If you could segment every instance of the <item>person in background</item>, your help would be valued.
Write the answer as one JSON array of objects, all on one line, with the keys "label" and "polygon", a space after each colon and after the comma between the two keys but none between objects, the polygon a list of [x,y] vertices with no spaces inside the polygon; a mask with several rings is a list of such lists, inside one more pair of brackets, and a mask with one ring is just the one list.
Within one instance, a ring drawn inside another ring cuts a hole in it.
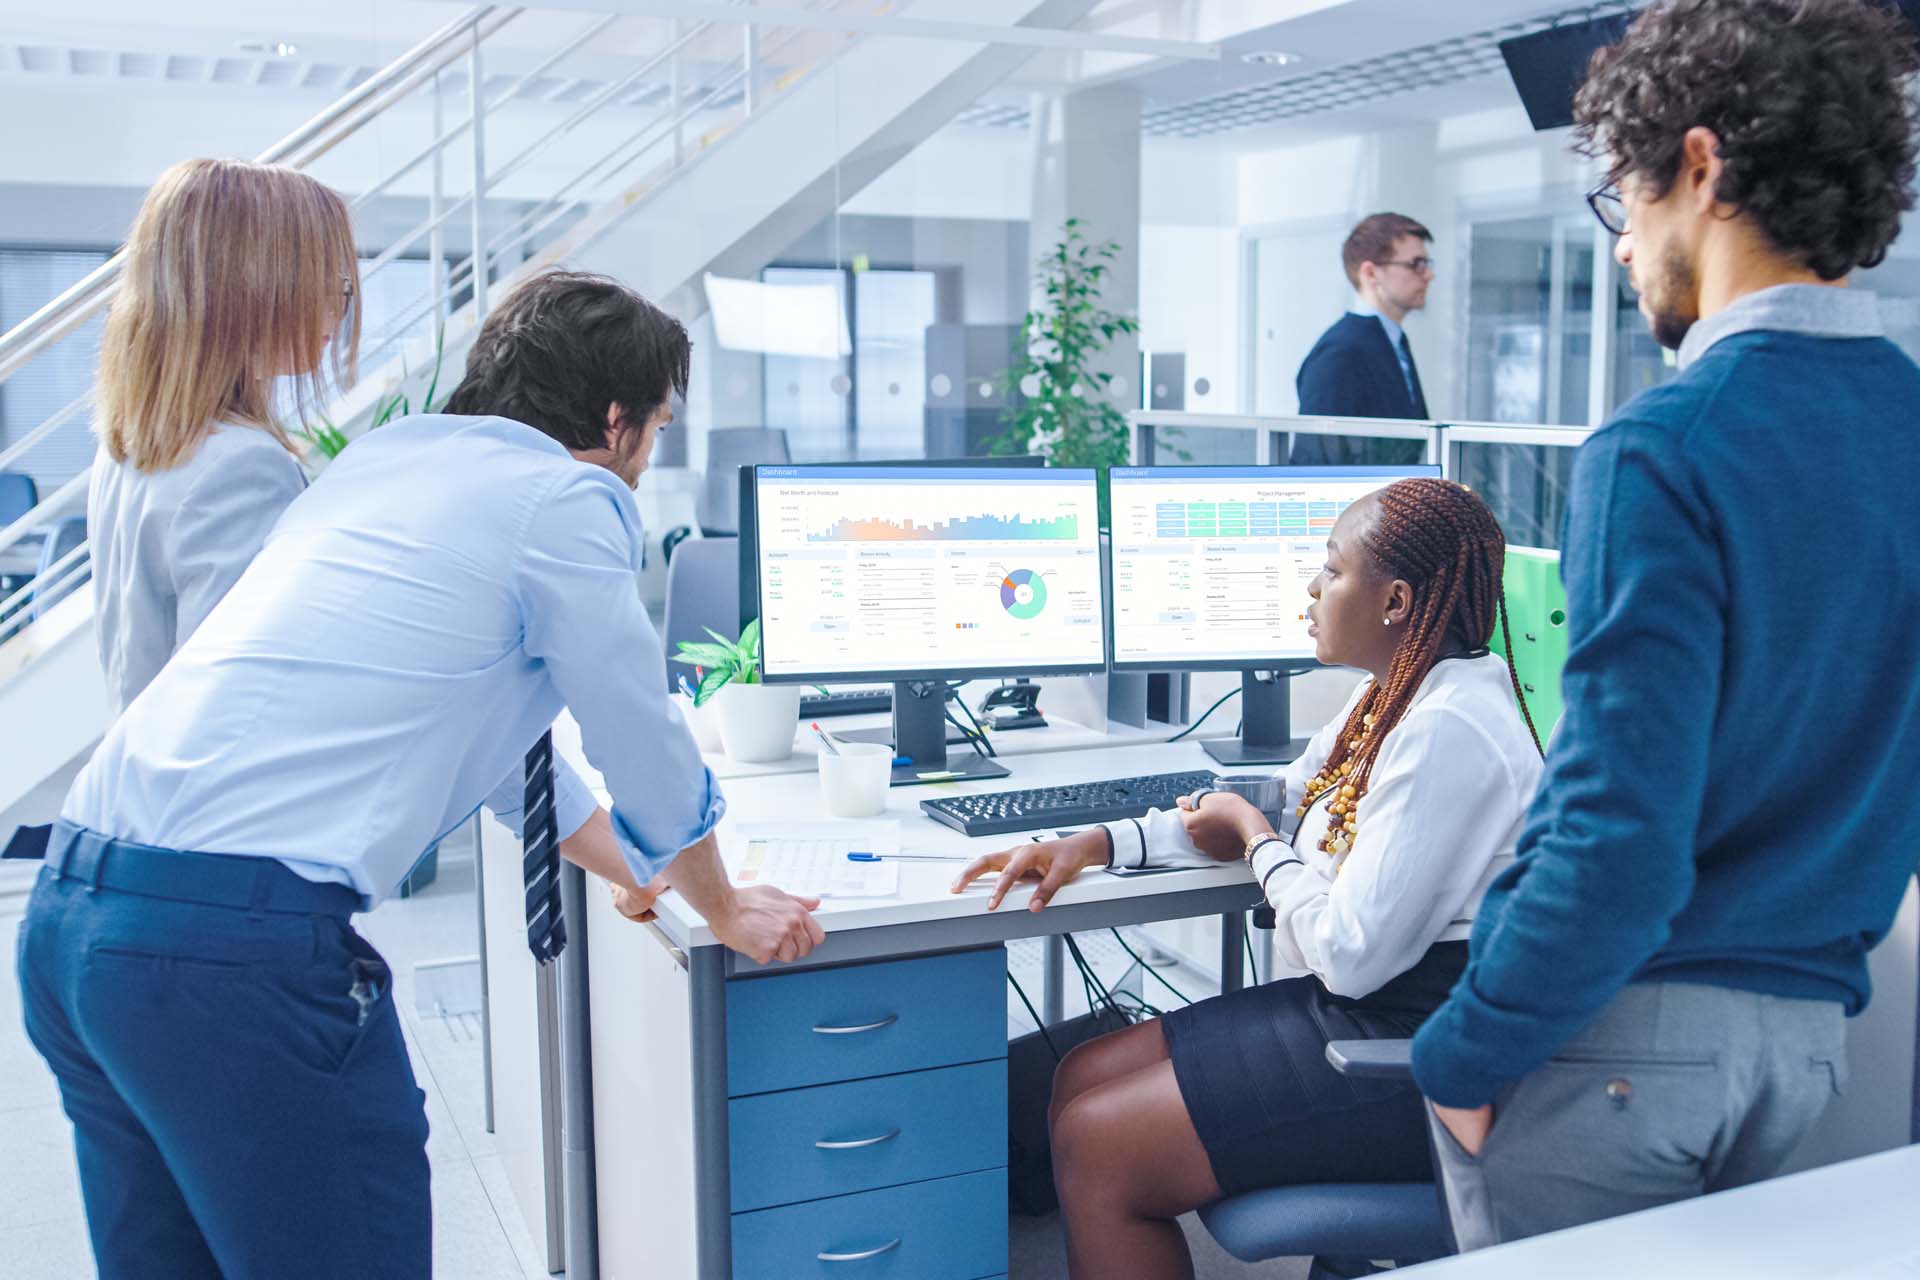
[{"label": "person in background", "polygon": [[[1295,380],[1301,415],[1425,420],[1430,415],[1404,324],[1407,316],[1423,308],[1434,273],[1430,231],[1416,220],[1398,213],[1377,213],[1363,219],[1350,233],[1342,248],[1342,264],[1356,295],[1354,306],[1322,335],[1303,362]],[[1289,458],[1293,465],[1408,465],[1424,461],[1422,442],[1297,434]]]},{"label": "person in background", "polygon": [[1442,1001],[1466,962],[1464,939],[1485,886],[1508,861],[1541,761],[1511,665],[1486,647],[1503,618],[1504,535],[1479,497],[1452,481],[1424,477],[1398,482],[1348,507],[1334,527],[1308,612],[1318,660],[1368,672],[1344,708],[1286,771],[1284,833],[1242,797],[1218,790],[1180,799],[1180,808],[986,856],[966,867],[954,888],[998,870],[990,910],[1021,877],[1040,877],[1029,907],[1036,911],[1087,867],[1196,866],[1244,858],[1275,914],[1279,955],[1307,973],[1189,1005],[1077,1047],[1057,1070],[1050,1114],[1054,1166],[1073,1277],[1190,1278],[1192,1264],[1176,1216],[1223,1196],[1281,1184],[1421,1180],[1430,1168],[1420,1097],[1408,1086],[1347,1080],[1325,1060],[1329,1039],[1406,1036]]},{"label": "person in background", "polygon": [[148,192],[133,226],[102,339],[97,394],[98,453],[90,475],[87,514],[98,645],[115,714],[132,702],[241,576],[281,514],[307,484],[284,417],[308,415],[352,375],[360,325],[357,261],[349,212],[337,193],[295,169],[229,160],[193,159],[169,168]]},{"label": "person in background", "polygon": [[[358,439],[283,513],[252,565],[111,728],[66,797],[20,930],[18,971],[27,1033],[54,1072],[71,1122],[95,1262],[104,1279],[216,1276],[425,1280],[432,1274],[427,1121],[394,1005],[391,971],[349,920],[392,894],[423,851],[483,805],[522,831],[529,948],[544,962],[566,945],[556,900],[561,855],[613,884],[617,909],[641,917],[663,887],[680,893],[725,944],[763,963],[804,957],[823,936],[807,898],[729,884],[713,833],[725,801],[658,677],[664,657],[635,587],[644,534],[632,490],[690,372],[686,330],[625,287],[601,277],[547,271],[502,298],[476,337],[448,414],[409,416]],[[613,800],[611,814],[552,764],[548,727],[568,707]]]},{"label": "person in background", "polygon": [[1661,0],[1595,60],[1574,105],[1579,144],[1607,162],[1606,181],[1590,195],[1657,341],[1678,351],[1679,375],[1625,404],[1576,454],[1561,545],[1568,608],[1565,713],[1513,864],[1490,888],[1473,929],[1468,969],[1412,1043],[1414,1076],[1429,1099],[1457,1237],[1471,1249],[1769,1178],[1846,1084],[1845,1020],[1869,1001],[1868,953],[1889,931],[1920,851],[1920,673],[1912,660],[1920,616],[1920,369],[1885,337],[1875,296],[1847,287],[1850,272],[1882,261],[1915,197],[1915,34],[1888,8],[1855,0]]}]

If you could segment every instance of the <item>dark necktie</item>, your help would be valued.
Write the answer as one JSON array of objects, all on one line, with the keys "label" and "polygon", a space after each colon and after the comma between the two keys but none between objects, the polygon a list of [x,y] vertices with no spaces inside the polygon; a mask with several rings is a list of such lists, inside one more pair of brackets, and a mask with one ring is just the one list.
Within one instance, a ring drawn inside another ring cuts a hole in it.
[{"label": "dark necktie", "polygon": [[1425,419],[1428,415],[1426,404],[1417,369],[1406,334],[1403,332],[1400,336],[1398,346],[1401,363],[1414,409],[1414,418]]},{"label": "dark necktie", "polygon": [[567,943],[561,914],[557,825],[554,802],[551,732],[547,732],[526,754],[523,817],[523,865],[529,946],[536,961],[543,964],[557,958]]}]

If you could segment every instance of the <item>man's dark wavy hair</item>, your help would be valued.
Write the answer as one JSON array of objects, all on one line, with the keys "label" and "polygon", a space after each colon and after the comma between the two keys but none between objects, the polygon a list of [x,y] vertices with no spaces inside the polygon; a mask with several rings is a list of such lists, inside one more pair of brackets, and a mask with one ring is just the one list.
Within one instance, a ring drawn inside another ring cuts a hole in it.
[{"label": "man's dark wavy hair", "polygon": [[463,378],[444,408],[450,414],[502,416],[533,427],[573,450],[604,448],[610,405],[621,404],[627,425],[639,428],[672,394],[684,396],[689,381],[690,341],[683,325],[616,280],[593,274],[550,269],[523,282],[489,314],[469,353]]},{"label": "man's dark wavy hair", "polygon": [[1678,178],[1684,134],[1696,125],[1715,132],[1724,166],[1716,196],[1752,220],[1778,249],[1829,281],[1881,262],[1899,230],[1901,214],[1914,206],[1916,112],[1908,80],[1920,66],[1912,29],[1879,0],[1663,0],[1642,13],[1619,44],[1596,52],[1575,102],[1576,137],[1582,154],[1608,158],[1615,181],[1632,174],[1659,199]]}]

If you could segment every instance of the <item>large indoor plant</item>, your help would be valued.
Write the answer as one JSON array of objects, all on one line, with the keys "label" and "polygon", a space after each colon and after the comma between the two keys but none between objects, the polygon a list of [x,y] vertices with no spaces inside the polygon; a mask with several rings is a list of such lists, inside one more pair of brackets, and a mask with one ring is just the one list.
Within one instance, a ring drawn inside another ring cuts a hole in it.
[{"label": "large indoor plant", "polygon": [[718,716],[722,747],[732,760],[751,763],[781,760],[790,756],[798,720],[801,689],[796,685],[767,685],[761,678],[759,621],[755,619],[744,627],[737,641],[730,641],[710,628],[703,628],[713,642],[682,641],[672,660],[695,667],[699,680],[692,690],[695,709],[712,705]]},{"label": "large indoor plant", "polygon": [[1096,468],[1099,472],[1101,523],[1107,524],[1106,469],[1129,462],[1131,444],[1128,420],[1111,395],[1114,374],[1095,367],[1117,336],[1137,333],[1138,320],[1102,306],[1102,286],[1120,247],[1115,241],[1089,242],[1078,219],[1069,218],[1063,226],[1063,238],[1038,262],[1035,280],[1044,302],[1023,317],[1010,366],[999,375],[1009,405],[1002,415],[1008,429],[991,443],[998,454],[1040,453],[1057,466]]}]

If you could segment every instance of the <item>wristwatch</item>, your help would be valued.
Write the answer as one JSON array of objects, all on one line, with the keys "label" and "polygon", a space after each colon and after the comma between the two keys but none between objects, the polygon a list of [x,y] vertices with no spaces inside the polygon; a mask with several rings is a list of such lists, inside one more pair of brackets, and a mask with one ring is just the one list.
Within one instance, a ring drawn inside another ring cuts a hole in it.
[{"label": "wristwatch", "polygon": [[1243,851],[1243,860],[1250,864],[1261,846],[1270,842],[1278,842],[1285,843],[1285,838],[1276,832],[1268,831],[1256,834],[1248,840]]}]

